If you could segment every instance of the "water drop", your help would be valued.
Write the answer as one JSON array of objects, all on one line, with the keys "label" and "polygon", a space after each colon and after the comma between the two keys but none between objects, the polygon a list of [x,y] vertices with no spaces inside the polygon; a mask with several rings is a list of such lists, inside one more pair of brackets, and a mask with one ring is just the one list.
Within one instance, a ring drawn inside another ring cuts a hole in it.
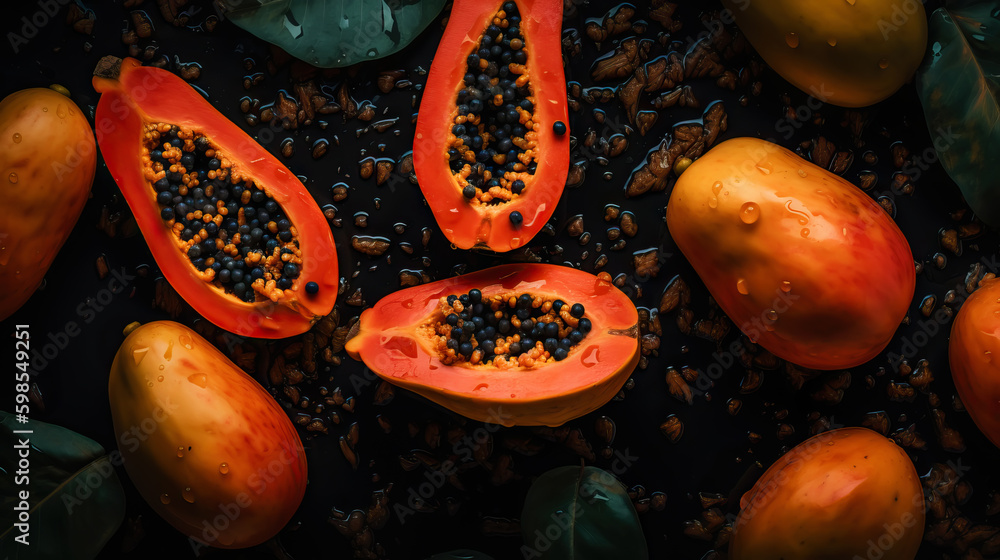
[{"label": "water drop", "polygon": [[737,280],[736,287],[738,292],[743,295],[749,295],[750,291],[746,281],[742,278]]},{"label": "water drop", "polygon": [[181,446],[178,446],[176,454],[178,458],[180,458],[184,457],[185,451],[185,447]]},{"label": "water drop", "polygon": [[833,37],[829,37],[831,38],[828,38],[827,42],[831,47],[835,47],[837,44],[837,39]]},{"label": "water drop", "polygon": [[787,45],[791,48],[797,48],[799,45],[799,38],[797,34],[793,32],[790,32],[786,34],[785,40]]},{"label": "water drop", "polygon": [[157,378],[158,383],[159,382],[162,382],[164,380],[164,376],[163,375],[159,375]]},{"label": "water drop", "polygon": [[226,462],[222,462],[219,467],[219,470],[220,474],[225,475],[229,473],[229,466]]},{"label": "water drop", "polygon": [[161,503],[165,505],[169,504],[171,500],[170,499],[169,495],[166,493],[164,493],[160,495],[160,499]]},{"label": "water drop", "polygon": [[68,112],[66,107],[65,104],[60,103],[57,107],[56,113],[59,118],[64,118],[67,116]]},{"label": "water drop", "polygon": [[18,176],[15,172],[11,172],[8,177],[10,183],[15,184],[18,182]]},{"label": "water drop", "polygon": [[772,171],[771,165],[767,163],[759,163],[755,166],[761,173],[765,175],[769,175]]},{"label": "water drop", "polygon": [[717,208],[718,204],[718,201],[717,197],[713,196],[708,201],[708,206],[713,209]]},{"label": "water drop", "polygon": [[203,388],[207,387],[207,375],[203,373],[195,373],[187,377],[188,381]]},{"label": "water drop", "polygon": [[778,317],[778,313],[773,309],[771,309],[767,311],[766,316],[767,319],[772,322],[777,321]]},{"label": "water drop", "polygon": [[807,177],[807,173],[802,169],[798,169],[797,173],[798,173],[799,176],[803,178]]},{"label": "water drop", "polygon": [[14,143],[20,143],[22,139],[22,135],[19,133],[14,133],[12,138]]},{"label": "water drop", "polygon": [[179,336],[179,341],[185,348],[189,350],[193,348],[192,340],[187,334],[183,334]]},{"label": "water drop", "polygon": [[854,6],[856,0],[845,0],[849,5]]},{"label": "water drop", "polygon": [[780,288],[783,292],[788,293],[791,291],[791,282],[787,281],[783,281],[781,284]]},{"label": "water drop", "polygon": [[741,206],[740,213],[740,218],[744,224],[753,224],[759,219],[760,213],[759,206],[754,202],[746,202]]},{"label": "water drop", "polygon": [[370,57],[375,57],[378,55],[378,51],[376,49],[372,48],[367,51],[367,56]]},{"label": "water drop", "polygon": [[147,381],[148,388],[149,387],[153,387],[154,385],[155,384],[151,381]]},{"label": "water drop", "polygon": [[809,236],[810,232],[808,228],[802,228],[800,232],[800,234],[803,238],[807,238]]},{"label": "water drop", "polygon": [[195,503],[195,497],[193,492],[190,487],[186,487],[182,492],[182,496],[186,502],[191,503]]},{"label": "water drop", "polygon": [[132,347],[132,355],[135,365],[139,365],[148,352],[148,347]]},{"label": "water drop", "polygon": [[48,112],[48,107],[43,107],[42,110],[44,112]]},{"label": "water drop", "polygon": [[162,371],[163,370],[165,369],[165,365],[164,364],[160,364],[158,367],[158,369]]},{"label": "water drop", "polygon": [[723,186],[722,181],[718,181],[713,184],[712,189],[713,194],[718,195],[721,190],[722,190]]},{"label": "water drop", "polygon": [[878,64],[881,69],[885,69],[889,66],[889,62],[887,58],[881,58],[878,63]]}]

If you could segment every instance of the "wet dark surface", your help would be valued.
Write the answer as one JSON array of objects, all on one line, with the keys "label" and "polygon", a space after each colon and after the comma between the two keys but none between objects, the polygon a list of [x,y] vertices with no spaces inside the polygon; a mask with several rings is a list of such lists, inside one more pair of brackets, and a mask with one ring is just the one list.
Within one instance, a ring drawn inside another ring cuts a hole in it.
[{"label": "wet dark surface", "polygon": [[[710,314],[709,295],[667,234],[664,212],[669,190],[626,199],[623,189],[630,174],[676,122],[699,118],[710,101],[722,100],[728,114],[728,129],[719,139],[748,135],[773,139],[790,148],[821,135],[855,156],[844,176],[856,184],[861,170],[875,171],[879,181],[868,194],[889,199],[921,269],[909,318],[883,355],[851,371],[852,381],[839,404],[817,402],[814,383],[796,391],[781,370],[763,371],[763,385],[751,394],[739,394],[746,367],[717,356],[739,337],[734,327],[721,343],[679,333],[674,312],[661,316],[663,331],[658,356],[649,356],[646,369],[637,369],[623,397],[570,424],[594,447],[590,463],[615,473],[627,487],[666,493],[666,507],[640,514],[652,558],[700,558],[713,545],[683,535],[683,521],[700,518],[699,492],[719,493],[730,498],[722,513],[737,513],[739,497],[763,471],[785,447],[802,441],[821,417],[831,425],[860,425],[868,412],[886,410],[893,432],[914,424],[927,443],[926,450],[907,448],[922,475],[935,463],[961,464],[974,494],[959,510],[974,523],[992,523],[985,510],[996,487],[1000,454],[951,403],[954,392],[947,365],[947,322],[922,338],[919,303],[932,293],[941,306],[947,292],[962,284],[971,264],[981,262],[994,271],[999,257],[994,233],[965,241],[960,257],[940,246],[939,230],[959,225],[949,214],[965,207],[957,189],[935,163],[913,181],[913,195],[892,188],[892,144],[900,140],[916,155],[932,146],[912,85],[870,110],[860,149],[844,126],[845,111],[810,100],[765,68],[759,97],[747,85],[724,91],[709,78],[688,80],[702,108],[665,108],[647,135],[627,133],[628,149],[602,166],[581,140],[591,128],[604,139],[625,131],[627,120],[620,101],[582,105],[570,118],[570,132],[581,141],[572,157],[588,163],[583,184],[566,190],[551,221],[553,234],[542,232],[524,250],[506,255],[456,251],[438,230],[417,186],[394,171],[383,185],[359,177],[359,162],[366,157],[398,159],[412,149],[413,115],[442,27],[436,22],[403,53],[319,79],[329,97],[345,80],[357,102],[370,101],[377,109],[370,123],[330,113],[295,131],[248,125],[239,103],[244,95],[270,104],[281,90],[291,91],[290,65],[268,72],[269,47],[223,20],[213,32],[166,24],[152,0],[142,3],[156,29],[141,45],[153,44],[172,62],[201,64],[201,76],[192,81],[220,110],[277,155],[286,137],[292,140],[295,155],[281,160],[304,181],[320,206],[335,204],[341,225],[332,225],[347,289],[337,303],[342,325],[362,310],[345,302],[360,287],[367,306],[400,287],[400,270],[422,271],[434,279],[532,256],[594,272],[599,256],[607,255],[606,273],[625,276],[624,289],[638,306],[655,309],[669,280],[679,274],[691,287],[695,318]],[[514,524],[532,478],[555,466],[581,463],[582,456],[566,445],[546,441],[541,432],[527,428],[491,429],[492,451],[484,462],[495,467],[510,458],[513,478],[498,485],[487,468],[472,461],[459,476],[463,489],[446,482],[425,501],[428,511],[414,511],[412,498],[431,471],[401,466],[415,449],[441,460],[470,451],[446,440],[435,450],[423,438],[429,425],[475,433],[484,424],[468,421],[400,389],[388,404],[375,404],[377,381],[342,351],[339,367],[320,362],[320,380],[303,388],[304,395],[339,386],[355,402],[324,435],[302,431],[310,468],[309,491],[293,523],[281,536],[281,543],[293,558],[351,557],[351,542],[327,521],[332,510],[367,509],[372,493],[390,485],[390,521],[372,533],[388,558],[420,558],[455,548],[474,548],[503,559],[520,557],[521,538]],[[115,446],[107,395],[107,376],[126,323],[168,318],[152,306],[157,269],[140,235],[126,236],[121,226],[113,237],[95,227],[104,209],[128,223],[129,210],[100,160],[92,194],[72,235],[47,274],[44,287],[0,329],[11,332],[14,324],[28,324],[39,348],[73,320],[84,329],[53,357],[35,361],[35,379],[44,397],[45,411],[32,416],[80,432],[112,450]],[[58,82],[71,90],[73,100],[91,115],[99,97],[90,86],[90,73],[101,56],[129,54],[120,32],[130,9],[94,0],[86,6],[97,14],[93,36],[76,33],[59,14],[15,53],[5,44],[1,93]],[[191,558],[187,540],[152,513],[120,469],[128,500],[127,522],[102,553],[102,558]],[[900,378],[887,353],[905,354],[911,366],[926,358],[936,377],[928,389],[938,396],[949,425],[964,437],[966,452],[946,452],[936,435],[928,394],[918,391],[913,402],[890,402],[885,387]],[[601,16],[613,3],[578,4],[563,26],[580,30],[582,53],[571,60],[566,80],[613,88],[624,80],[592,83],[589,65],[614,46],[609,39],[599,48],[582,33],[585,18]],[[691,406],[670,396],[665,379],[666,368],[688,366],[704,371],[719,359],[726,373]],[[604,216],[608,203],[635,214],[638,233],[613,250]],[[700,3],[681,4],[677,15],[685,27],[673,37],[682,40],[708,29],[699,21]],[[94,265],[105,254],[110,268],[130,278],[126,291],[112,295]],[[379,258],[351,249],[353,235],[382,236],[393,243]],[[633,253],[658,248],[660,270],[654,278],[638,275],[633,267]],[[379,71],[401,68],[412,85],[383,94],[376,85]],[[602,458],[596,419],[607,415],[617,427],[610,458]],[[357,470],[344,457],[338,440],[358,423]],[[270,558],[273,554],[264,546],[244,551],[209,551],[214,558]],[[673,413],[685,424],[682,438],[671,444],[659,427]],[[140,515],[145,536],[126,554],[121,549],[133,540],[126,526]],[[33,2],[6,19],[3,32],[18,32],[20,17],[37,11]],[[567,224],[582,215],[587,244],[566,232]],[[783,93],[800,112],[796,120],[784,121]],[[946,549],[925,543],[919,558],[941,558]],[[538,448],[530,454],[510,443],[531,435]],[[320,138],[331,144],[318,161],[309,152]],[[196,25],[214,10],[205,2],[187,25]],[[663,28],[649,18],[644,37],[655,39]],[[334,203],[333,185],[348,185],[347,199]],[[381,133],[368,125],[391,117],[399,120]],[[258,71],[264,78],[246,91],[243,78]],[[726,412],[730,397],[744,402],[737,416]],[[795,431],[781,442],[775,435],[782,422]],[[288,342],[261,343],[273,357]],[[748,62],[746,53],[725,64],[738,70]],[[254,376],[268,387],[266,371],[259,365]],[[393,425],[389,434],[379,427],[378,414]],[[190,325],[196,318],[189,309],[178,319]],[[639,107],[650,110],[654,95],[645,95]],[[669,51],[657,42],[649,59]],[[868,149],[879,157],[874,165],[863,160]],[[423,228],[433,230],[426,248],[421,241]],[[947,256],[943,269],[933,263],[936,253]],[[607,113],[603,123],[595,121],[594,108]],[[135,271],[144,264],[152,268],[145,277]],[[399,246],[403,241],[415,248],[410,255]],[[495,528],[515,527],[510,535]]]}]

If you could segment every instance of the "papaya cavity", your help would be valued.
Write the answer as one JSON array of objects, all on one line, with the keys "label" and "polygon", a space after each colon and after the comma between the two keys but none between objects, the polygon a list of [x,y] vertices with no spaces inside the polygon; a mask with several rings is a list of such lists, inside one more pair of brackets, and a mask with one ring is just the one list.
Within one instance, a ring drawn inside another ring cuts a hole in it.
[{"label": "papaya cavity", "polygon": [[467,58],[464,77],[464,87],[458,91],[448,143],[450,168],[464,197],[472,204],[498,204],[510,201],[524,191],[537,168],[536,157],[538,137],[534,118],[535,98],[529,76],[530,44],[521,27],[521,16],[515,2],[505,2],[496,13]]},{"label": "papaya cavity", "polygon": [[592,329],[592,321],[585,316],[585,308],[581,303],[569,304],[559,299],[527,293],[507,292],[484,296],[480,290],[472,289],[466,294],[441,297],[438,308],[430,320],[420,328],[433,342],[443,364],[489,365],[499,369],[507,369],[515,367],[530,368],[564,360]]},{"label": "papaya cavity", "polygon": [[281,299],[284,290],[292,288],[301,271],[303,259],[299,245],[298,232],[282,208],[265,189],[256,184],[253,178],[242,174],[228,157],[205,135],[195,130],[166,123],[148,123],[144,125],[142,161],[144,175],[158,204],[161,219],[170,230],[177,245],[204,280],[242,301],[250,302]]}]

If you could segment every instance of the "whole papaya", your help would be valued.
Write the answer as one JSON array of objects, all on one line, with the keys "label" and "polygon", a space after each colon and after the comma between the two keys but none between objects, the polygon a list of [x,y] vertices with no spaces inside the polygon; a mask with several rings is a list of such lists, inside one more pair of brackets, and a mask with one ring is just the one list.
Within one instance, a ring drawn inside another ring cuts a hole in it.
[{"label": "whole papaya", "polygon": [[97,152],[92,130],[82,111],[67,97],[52,89],[32,88],[12,93],[0,102],[0,191],[4,202],[0,206],[0,292],[0,320],[9,317],[27,301],[39,284],[76,223],[88,198],[95,174]]},{"label": "whole papaya", "polygon": [[993,278],[983,282],[979,288],[965,301],[954,320],[948,346],[949,360],[954,383],[962,402],[979,429],[996,445],[1000,448],[1000,363],[993,356],[1000,358],[1000,288],[1000,279]]},{"label": "whole papaya", "polygon": [[300,438],[286,414],[268,392],[194,331],[175,322],[161,321],[139,326],[126,337],[114,360],[108,384],[113,423],[128,475],[149,505],[171,525],[197,542],[221,548],[242,548],[259,544],[274,536],[288,523],[305,494],[307,464]]},{"label": "whole papaya", "polygon": [[671,236],[723,310],[746,335],[777,356],[808,368],[833,369],[852,367],[872,359],[886,347],[906,314],[915,290],[915,267],[907,240],[883,208],[853,184],[772,143],[754,138],[736,138],[719,144],[694,162],[678,179],[667,206],[667,223]]}]

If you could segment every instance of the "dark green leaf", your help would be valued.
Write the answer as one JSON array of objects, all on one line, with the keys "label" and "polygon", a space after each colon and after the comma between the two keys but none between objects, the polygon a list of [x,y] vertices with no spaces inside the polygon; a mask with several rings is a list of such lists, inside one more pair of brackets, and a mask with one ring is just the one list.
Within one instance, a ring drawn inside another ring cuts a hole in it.
[{"label": "dark green leaf", "polygon": [[[14,558],[90,559],[95,557],[118,528],[124,518],[125,498],[114,466],[102,447],[92,440],[61,427],[31,420],[23,424],[17,423],[13,415],[0,411],[0,468],[4,473],[0,478],[1,514],[0,556]],[[22,491],[28,491],[28,546],[14,540],[24,534],[16,525]],[[26,456],[27,468],[20,464],[22,452]],[[16,430],[31,430],[29,434],[16,434]]]},{"label": "dark green leaf", "polygon": [[444,0],[222,0],[228,18],[240,27],[261,38],[282,48],[292,55],[313,65],[326,68],[348,66],[359,62],[381,58],[399,51],[416,38],[439,13],[445,4]]},{"label": "dark green leaf", "polygon": [[524,558],[556,560],[646,560],[649,554],[636,512],[622,483],[611,474],[598,468],[568,466],[551,470],[539,477],[531,487],[526,498],[521,518],[521,526],[524,543],[521,551]]},{"label": "dark green leaf", "polygon": [[493,558],[485,554],[475,551],[463,549],[437,554],[427,559],[430,560],[493,560]]},{"label": "dark green leaf", "polygon": [[1000,2],[963,0],[951,2],[935,11],[930,17],[928,51],[917,77],[917,87],[937,154],[950,177],[958,184],[971,208],[985,221],[994,225],[1000,224],[1000,190],[996,186],[996,179],[1000,174],[1000,161],[993,152],[1000,143],[1000,107],[997,99],[1000,75]]}]

